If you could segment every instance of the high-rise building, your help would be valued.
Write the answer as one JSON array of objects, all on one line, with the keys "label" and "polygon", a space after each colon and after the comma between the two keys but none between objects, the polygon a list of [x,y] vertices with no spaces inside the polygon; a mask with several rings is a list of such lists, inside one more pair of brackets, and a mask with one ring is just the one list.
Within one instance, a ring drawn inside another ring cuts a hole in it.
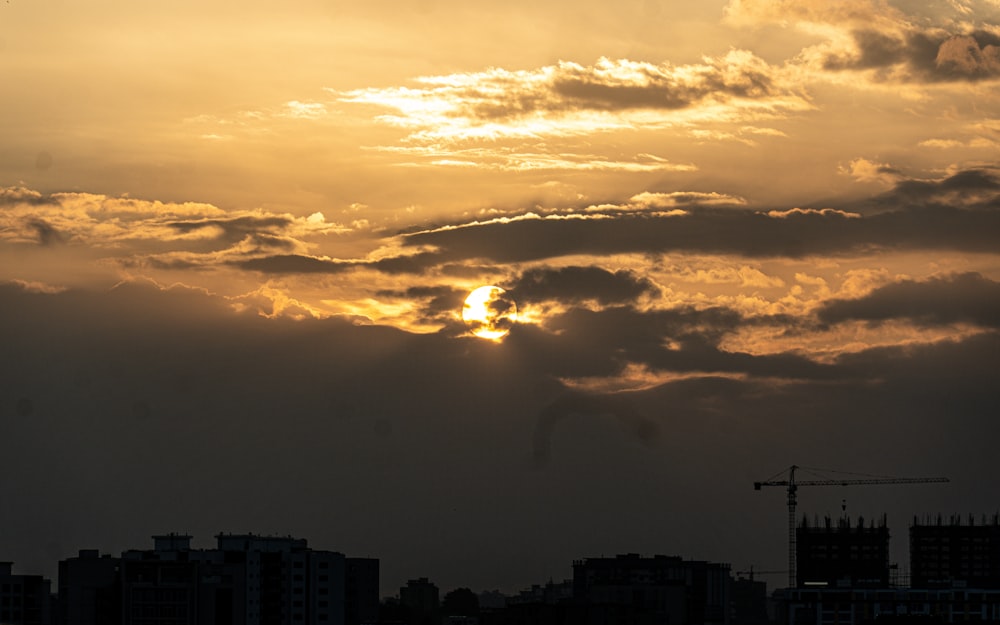
[{"label": "high-rise building", "polygon": [[345,602],[345,625],[366,625],[378,622],[379,604],[380,562],[375,558],[360,558],[346,557]]},{"label": "high-rise building", "polygon": [[154,537],[154,549],[150,551],[131,550],[122,554],[119,570],[122,606],[122,625],[196,625],[200,623],[212,623],[218,625],[233,625],[258,622],[249,610],[246,554],[241,552],[228,553],[217,550],[198,550],[190,548],[191,536],[171,534]]},{"label": "high-rise building", "polygon": [[264,537],[251,534],[218,534],[217,539],[218,551],[231,554],[244,554],[246,558],[247,576],[248,622],[264,624],[322,624],[345,625],[346,568],[344,555],[336,552],[309,549],[306,540],[289,537]]},{"label": "high-rise building", "polygon": [[585,606],[590,622],[611,622],[623,619],[655,623],[693,623],[726,625],[730,622],[731,582],[729,565],[708,562],[684,560],[679,557],[658,555],[651,557],[641,557],[635,553],[609,558],[591,558],[574,562],[574,602]]},{"label": "high-rise building", "polygon": [[935,520],[925,519],[921,521],[915,518],[910,530],[910,563],[911,585],[916,588],[963,588],[1000,589],[1000,518],[994,516],[989,520],[982,518],[978,524],[972,515],[964,523],[961,517],[952,517],[946,522],[939,516]]},{"label": "high-rise building", "polygon": [[153,550],[128,550],[118,558],[99,556],[95,550],[82,551],[78,557],[60,561],[59,604],[62,625],[192,625],[202,623],[214,625],[338,625],[370,623],[378,619],[378,559],[357,559],[352,581],[348,582],[347,557],[337,552],[310,549],[304,539],[259,536],[251,534],[218,534],[216,549],[191,549],[191,535],[168,534],[153,537]]},{"label": "high-rise building", "polygon": [[400,588],[399,594],[400,604],[406,611],[409,625],[434,625],[439,622],[440,599],[439,590],[437,586],[426,578],[420,578],[408,581],[406,586]]},{"label": "high-rise building", "polygon": [[866,525],[864,518],[859,518],[855,526],[848,517],[833,521],[827,516],[822,523],[815,522],[811,524],[805,518],[796,530],[796,567],[797,587],[814,586],[857,588],[889,588],[889,531],[884,515],[878,523],[870,522]]},{"label": "high-rise building", "polygon": [[[821,569],[833,574],[814,586],[785,589],[775,594],[781,605],[777,620],[784,625],[864,625],[870,623],[933,623],[1000,622],[1000,518],[983,519],[952,517],[948,521],[938,517],[932,520],[914,520],[910,530],[910,588],[872,587],[864,583],[864,579],[876,579],[872,573],[860,573],[881,562],[880,547],[871,546],[876,539],[881,544],[880,528],[868,527],[859,534],[856,528],[831,527],[820,532],[806,533],[807,537],[834,535],[815,540],[817,545],[826,544],[825,554],[815,560],[823,565]],[[866,558],[862,555],[866,544],[875,557]],[[809,577],[822,578],[819,573],[808,573]],[[804,567],[800,560],[799,571],[801,576]],[[799,554],[803,549],[800,532]],[[854,543],[855,549],[844,549]],[[887,531],[883,539],[888,542]]]},{"label": "high-rise building", "polygon": [[750,578],[739,577],[732,582],[733,625],[767,625],[770,621],[766,586],[765,582],[753,579],[752,573]]},{"label": "high-rise building", "polygon": [[80,550],[78,556],[60,561],[58,567],[59,623],[64,624],[71,623],[75,625],[117,625],[121,623],[121,605],[118,575],[119,571],[119,559],[106,554],[101,556],[97,550]]}]

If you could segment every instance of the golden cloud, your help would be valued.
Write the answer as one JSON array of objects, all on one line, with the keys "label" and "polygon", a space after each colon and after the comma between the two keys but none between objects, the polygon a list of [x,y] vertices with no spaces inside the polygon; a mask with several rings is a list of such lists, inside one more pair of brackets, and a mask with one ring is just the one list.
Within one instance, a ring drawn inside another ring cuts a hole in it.
[{"label": "golden cloud", "polygon": [[341,102],[369,106],[393,112],[376,115],[376,120],[405,130],[402,145],[375,148],[424,157],[436,165],[459,166],[484,165],[502,169],[580,169],[638,171],[694,169],[692,165],[675,165],[660,157],[643,154],[628,162],[564,151],[555,154],[511,148],[509,144],[558,138],[566,139],[610,132],[626,132],[674,127],[690,133],[691,128],[720,123],[753,123],[736,132],[782,136],[778,129],[756,129],[753,124],[760,120],[781,118],[813,107],[778,69],[748,51],[733,50],[720,57],[705,57],[701,63],[682,65],[603,58],[588,66],[565,61],[532,70],[489,69],[484,71],[417,78],[417,85],[334,92]]}]

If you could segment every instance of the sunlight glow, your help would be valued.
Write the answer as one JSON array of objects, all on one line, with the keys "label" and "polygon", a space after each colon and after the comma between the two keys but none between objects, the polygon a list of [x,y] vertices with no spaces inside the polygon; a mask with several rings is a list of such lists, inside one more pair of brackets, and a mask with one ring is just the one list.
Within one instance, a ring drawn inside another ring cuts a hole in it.
[{"label": "sunlight glow", "polygon": [[505,290],[495,286],[482,286],[472,291],[464,301],[462,316],[474,336],[495,341],[500,341],[509,333],[513,325],[517,320],[517,309],[515,301],[507,295]]}]

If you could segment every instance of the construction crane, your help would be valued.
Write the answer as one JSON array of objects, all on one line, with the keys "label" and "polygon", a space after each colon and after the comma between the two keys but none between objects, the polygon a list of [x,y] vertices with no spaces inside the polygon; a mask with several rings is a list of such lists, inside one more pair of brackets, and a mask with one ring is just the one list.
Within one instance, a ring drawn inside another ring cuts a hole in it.
[{"label": "construction crane", "polygon": [[[921,478],[894,478],[869,476],[865,478],[806,480],[796,481],[795,474],[797,469],[811,470],[809,468],[792,465],[787,471],[787,479],[774,479],[785,474],[784,470],[767,480],[754,482],[754,490],[760,490],[765,486],[785,486],[787,491],[788,519],[788,539],[789,543],[788,554],[788,587],[793,589],[796,585],[796,516],[797,490],[799,486],[841,486],[864,485],[889,485],[934,483],[949,482],[948,478],[941,477]],[[820,469],[811,469],[815,471],[831,472],[835,471]]]}]

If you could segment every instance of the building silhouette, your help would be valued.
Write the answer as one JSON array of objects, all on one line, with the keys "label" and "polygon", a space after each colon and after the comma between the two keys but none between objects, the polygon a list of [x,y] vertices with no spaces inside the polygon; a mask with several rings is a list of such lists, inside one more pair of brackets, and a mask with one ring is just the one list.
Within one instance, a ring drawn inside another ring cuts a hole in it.
[{"label": "building silhouette", "polygon": [[399,593],[400,604],[406,616],[406,622],[410,625],[434,625],[440,622],[440,595],[438,587],[426,578],[419,578],[408,581],[406,585],[400,588]]},{"label": "building silhouette", "polygon": [[60,561],[58,567],[58,622],[82,625],[102,625],[119,623],[121,607],[120,589],[118,584],[119,560],[108,555],[101,556],[97,550],[80,550],[77,557]]},{"label": "building silhouette", "polygon": [[373,621],[378,609],[379,560],[367,558],[353,559],[336,552],[310,549],[305,539],[237,534],[218,534],[216,549],[192,549],[191,536],[183,534],[154,535],[152,550],[128,550],[119,559],[90,550],[81,551],[78,557],[60,561],[59,602],[60,623],[67,625],[87,624],[114,625],[298,625],[356,625]]},{"label": "building silhouette", "polygon": [[363,558],[347,557],[345,561],[346,565],[345,594],[345,625],[364,625],[378,622],[379,608],[380,562],[378,558]]},{"label": "building silhouette", "polygon": [[855,526],[847,516],[834,521],[828,516],[821,522],[810,523],[804,517],[796,532],[796,575],[798,587],[815,586],[858,588],[887,588],[890,582],[889,541],[890,535],[884,515],[877,524],[871,521],[866,526],[864,518],[859,518]]},{"label": "building silhouette", "polygon": [[731,591],[732,595],[732,625],[767,625],[770,621],[766,583],[762,581],[754,579],[751,571],[749,578],[741,576],[732,581]]},{"label": "building silhouette", "polygon": [[[11,563],[0,563],[0,625],[372,625],[762,625],[769,621],[765,585],[750,579],[732,579],[729,565],[662,555],[647,557],[635,553],[573,561],[573,579],[534,586],[506,600],[505,605],[482,608],[472,590],[452,591],[449,609],[443,609],[438,587],[426,578],[410,579],[395,599],[379,605],[379,559],[349,558],[338,552],[311,549],[303,538],[218,533],[214,549],[192,549],[190,534],[154,535],[152,549],[131,549],[115,557],[88,548],[59,563],[58,600],[53,602],[50,581],[38,575],[13,575]],[[884,514],[879,520],[803,520],[797,528],[797,585],[773,594],[774,622],[780,625],[866,625],[902,623],[1000,622],[1000,517],[915,520],[910,529],[911,587],[898,587],[890,575],[888,526]]]},{"label": "building silhouette", "polygon": [[[863,523],[841,530],[840,525],[820,528],[836,537],[828,544],[825,558],[816,557],[823,565],[820,570],[830,573],[825,577],[819,573],[808,573],[817,583],[776,591],[775,597],[779,602],[778,622],[784,625],[861,625],[885,623],[973,623],[1000,622],[1000,521],[996,518],[977,524],[971,516],[965,524],[956,516],[945,523],[940,517],[934,522],[914,520],[910,530],[910,586],[903,588],[881,583],[874,585],[877,563],[881,572],[881,540],[888,544],[888,531],[882,536],[880,526],[870,525],[858,532]],[[798,534],[809,539],[824,532]],[[799,573],[803,575],[803,563],[799,562]]]},{"label": "building silhouette", "polygon": [[1000,589],[1000,518],[995,515],[989,521],[983,519],[977,524],[974,516],[969,516],[964,524],[961,517],[952,517],[945,523],[939,515],[934,521],[914,519],[910,529],[910,568],[911,582],[915,587],[928,588],[963,588]]},{"label": "building silhouette", "polygon": [[[684,560],[680,557],[659,555],[646,558],[634,553],[608,558],[590,558],[573,563],[574,600],[587,607],[590,617],[598,616],[600,622],[617,622],[620,615],[631,615],[641,623],[691,623],[729,625],[730,621],[731,581],[729,565],[700,561]],[[606,613],[606,618],[601,618],[600,613]]]},{"label": "building silhouette", "polygon": [[0,623],[7,625],[51,625],[51,581],[39,575],[22,575],[13,573],[13,564],[9,562],[0,562]]},{"label": "building silhouette", "polygon": [[679,557],[659,555],[646,558],[635,553],[608,558],[589,558],[573,562],[573,580],[534,586],[509,599],[505,608],[498,610],[482,610],[480,616],[480,625],[670,625],[703,624],[731,625],[732,621],[732,605],[730,566],[723,564],[685,560]]},{"label": "building silhouette", "polygon": [[507,605],[526,604],[557,604],[572,601],[574,590],[574,581],[570,579],[559,582],[550,581],[543,585],[536,584],[527,589],[522,590],[518,594],[507,599]]},{"label": "building silhouette", "polygon": [[779,623],[786,625],[876,625],[882,623],[967,623],[1000,622],[1000,591],[955,589],[887,588],[883,589],[814,588],[796,588],[779,591],[784,608],[780,613]]},{"label": "building silhouette", "polygon": [[190,549],[190,535],[169,534],[154,537],[154,550],[129,550],[121,555],[119,571],[122,604],[121,619],[122,625],[151,625],[165,623],[180,625],[193,625],[199,623],[260,623],[252,572],[253,556],[248,553]]}]

